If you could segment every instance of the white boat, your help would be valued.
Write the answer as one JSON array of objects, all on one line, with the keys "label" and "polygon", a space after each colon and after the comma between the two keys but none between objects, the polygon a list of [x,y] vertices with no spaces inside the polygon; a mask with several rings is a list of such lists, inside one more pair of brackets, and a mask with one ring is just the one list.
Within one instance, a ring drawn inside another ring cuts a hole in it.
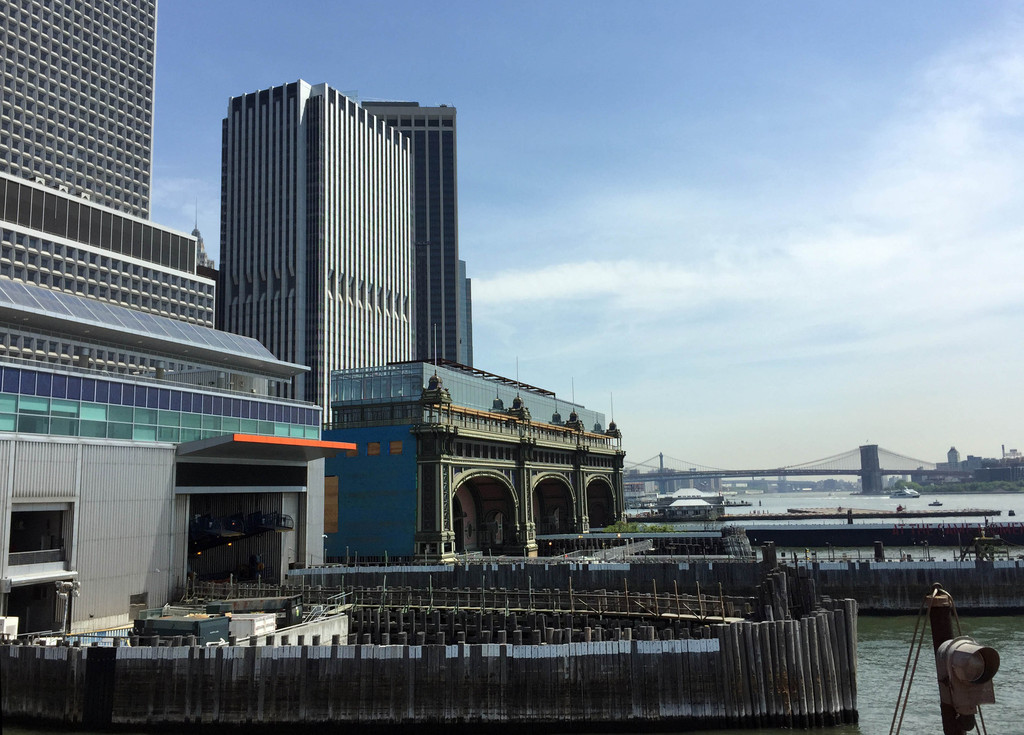
[{"label": "white boat", "polygon": [[908,488],[902,488],[892,493],[889,497],[892,498],[915,498],[920,497],[920,493],[912,489]]}]

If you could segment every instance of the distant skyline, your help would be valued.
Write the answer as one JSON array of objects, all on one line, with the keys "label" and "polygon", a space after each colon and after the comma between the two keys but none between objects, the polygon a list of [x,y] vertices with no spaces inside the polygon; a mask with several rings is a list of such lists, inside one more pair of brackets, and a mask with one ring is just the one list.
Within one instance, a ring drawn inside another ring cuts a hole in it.
[{"label": "distant skyline", "polygon": [[221,123],[230,96],[300,79],[326,83],[361,100],[409,100],[458,108],[460,251],[473,281],[475,366],[514,377],[558,392],[611,415],[611,395],[629,463],[665,455],[719,467],[794,464],[836,454],[868,442],[927,461],[942,461],[953,444],[964,455],[999,456],[1000,447],[1024,449],[1024,10],[1017,3],[907,2],[800,4],[661,2],[375,4],[302,2],[165,0],[158,8],[152,219],[188,232],[196,220],[218,265]]}]

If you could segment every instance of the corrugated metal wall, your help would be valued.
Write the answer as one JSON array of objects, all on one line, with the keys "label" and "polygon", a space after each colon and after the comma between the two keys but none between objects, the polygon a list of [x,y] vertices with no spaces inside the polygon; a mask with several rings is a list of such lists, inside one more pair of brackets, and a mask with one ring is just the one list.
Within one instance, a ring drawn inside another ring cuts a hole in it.
[{"label": "corrugated metal wall", "polygon": [[172,582],[174,511],[173,487],[175,451],[171,445],[83,444],[83,450],[75,563],[82,586],[77,608],[82,616],[100,618],[127,612],[130,596],[149,591],[149,605],[161,605],[167,600]]},{"label": "corrugated metal wall", "polygon": [[13,480],[13,500],[70,498],[76,495],[79,446],[78,442],[49,439],[44,441],[21,441],[16,448],[16,470]]},{"label": "corrugated metal wall", "polygon": [[10,547],[10,510],[12,499],[11,457],[15,444],[12,439],[0,439],[0,576],[7,576],[7,551]]}]

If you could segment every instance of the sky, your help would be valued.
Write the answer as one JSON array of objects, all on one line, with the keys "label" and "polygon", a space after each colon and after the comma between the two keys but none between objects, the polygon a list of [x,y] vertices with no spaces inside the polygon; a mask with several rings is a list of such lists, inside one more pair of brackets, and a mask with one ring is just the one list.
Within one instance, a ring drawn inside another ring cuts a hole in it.
[{"label": "sky", "polygon": [[158,13],[152,220],[189,232],[197,219],[211,255],[219,261],[220,128],[229,97],[292,81],[324,82],[358,100],[409,100],[457,107],[460,252],[473,282],[474,366],[520,379],[614,416],[630,464],[664,453],[670,465],[746,468],[794,465],[873,443],[902,455],[941,462],[949,448],[988,458],[1024,445],[1024,6],[1014,2],[604,2],[331,2],[244,0],[160,0]]}]

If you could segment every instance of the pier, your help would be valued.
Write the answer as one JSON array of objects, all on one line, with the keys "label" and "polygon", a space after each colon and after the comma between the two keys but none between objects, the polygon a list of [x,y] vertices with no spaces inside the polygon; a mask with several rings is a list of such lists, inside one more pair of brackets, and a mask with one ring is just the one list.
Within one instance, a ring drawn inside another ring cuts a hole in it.
[{"label": "pier", "polygon": [[789,521],[812,520],[839,520],[894,519],[913,519],[943,517],[962,517],[985,518],[1001,516],[1002,510],[983,509],[943,510],[939,508],[932,510],[912,510],[860,509],[839,507],[834,510],[830,508],[792,508],[783,513],[753,512],[724,514],[719,516],[720,521],[739,521],[744,520],[757,521],[776,520]]},{"label": "pier", "polygon": [[[245,645],[196,646],[179,637],[158,645],[101,647],[0,645],[4,718],[88,728],[276,728],[299,725],[413,730],[440,724],[453,731],[510,731],[527,726],[539,732],[635,730],[638,726],[681,729],[778,726],[813,727],[856,722],[856,603],[852,600],[810,599],[814,586],[795,569],[780,568],[762,576],[752,597],[726,596],[716,584],[700,595],[684,595],[670,586],[661,591],[522,590],[514,597],[491,589],[353,588],[344,605],[350,618],[349,644],[337,637],[330,645],[279,635],[248,639]],[[337,590],[308,587],[301,593],[312,601],[323,594],[337,600]]]}]

